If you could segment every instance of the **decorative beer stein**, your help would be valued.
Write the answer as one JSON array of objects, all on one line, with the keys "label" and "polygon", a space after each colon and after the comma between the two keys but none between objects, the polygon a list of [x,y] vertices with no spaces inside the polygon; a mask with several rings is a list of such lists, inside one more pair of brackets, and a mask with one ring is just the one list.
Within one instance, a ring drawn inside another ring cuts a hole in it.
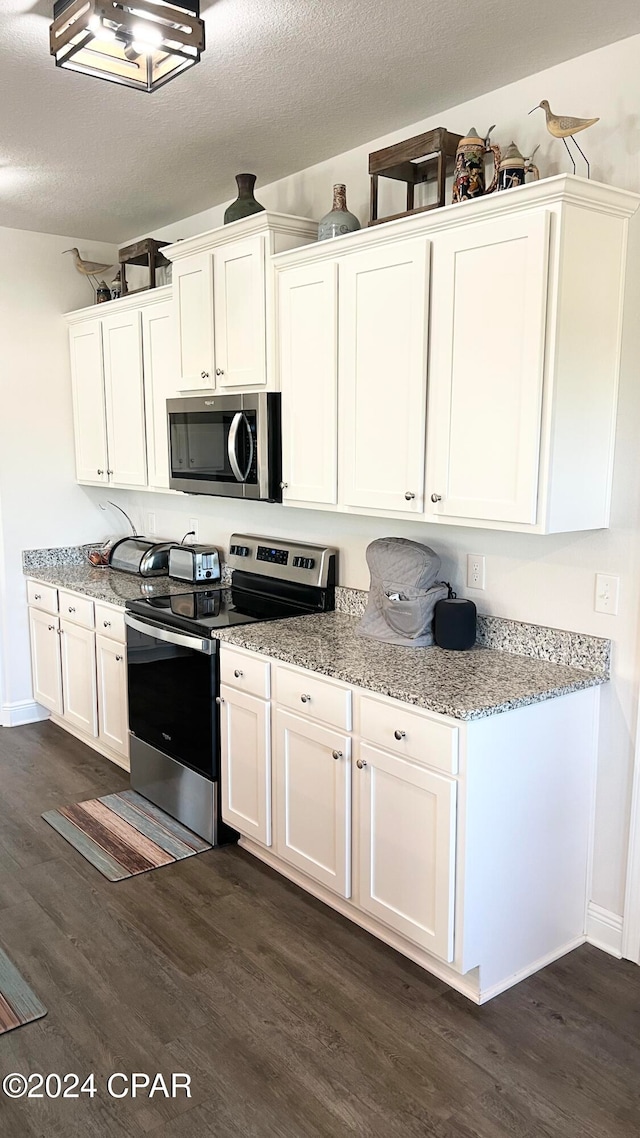
[{"label": "decorative beer stein", "polygon": [[[490,143],[490,133],[495,127],[491,126],[486,138],[481,138],[475,128],[471,129],[466,137],[461,139],[457,149],[456,156],[452,199],[454,203],[479,197],[495,190],[498,182],[498,169],[501,159],[500,147]],[[493,154],[495,171],[494,176],[489,186],[485,186],[485,156],[489,153]]]},{"label": "decorative beer stein", "polygon": [[498,166],[498,182],[497,189],[501,191],[520,186],[525,184],[527,174],[531,172],[534,180],[539,180],[539,171],[533,160],[537,146],[530,158],[524,158],[513,140],[503,153],[502,158]]}]

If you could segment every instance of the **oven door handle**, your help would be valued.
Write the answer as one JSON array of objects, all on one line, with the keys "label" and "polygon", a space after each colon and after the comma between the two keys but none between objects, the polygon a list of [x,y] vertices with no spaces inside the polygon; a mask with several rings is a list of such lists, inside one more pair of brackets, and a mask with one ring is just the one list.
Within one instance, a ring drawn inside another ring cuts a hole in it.
[{"label": "oven door handle", "polygon": [[151,622],[145,621],[133,616],[129,612],[125,612],[125,625],[145,635],[208,655],[213,655],[215,648],[215,641],[177,632]]},{"label": "oven door handle", "polygon": [[[228,455],[230,464],[235,477],[238,482],[245,483],[251,470],[254,454],[254,444],[253,437],[248,420],[243,412],[239,411],[233,417],[228,436]],[[239,464],[237,452],[237,443],[238,431],[242,421],[247,431],[249,442],[249,458],[246,470],[243,474]]]}]

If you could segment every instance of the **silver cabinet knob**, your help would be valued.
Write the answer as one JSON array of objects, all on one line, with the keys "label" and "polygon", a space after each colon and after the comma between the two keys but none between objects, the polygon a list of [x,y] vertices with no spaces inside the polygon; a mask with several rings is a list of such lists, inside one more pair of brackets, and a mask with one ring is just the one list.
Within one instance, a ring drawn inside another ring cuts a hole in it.
[{"label": "silver cabinet knob", "polygon": [[366,760],[358,759],[356,763],[356,766],[360,769],[364,769],[367,765],[367,764]]},{"label": "silver cabinet knob", "polygon": [[104,470],[102,469],[97,469],[97,474],[100,476],[104,474]]},{"label": "silver cabinet knob", "polygon": [[301,698],[301,702],[304,704],[311,702],[311,696],[308,694],[302,694],[300,698]]},{"label": "silver cabinet knob", "polygon": [[404,496],[406,501],[410,501],[414,499],[415,499],[415,493],[410,491],[406,491]]},{"label": "silver cabinet knob", "polygon": [[58,635],[61,636],[63,635],[63,629],[58,628],[57,631],[56,629]]},{"label": "silver cabinet knob", "polygon": [[243,671],[239,669],[235,669],[234,672],[234,677],[236,678],[240,678],[244,675]]},{"label": "silver cabinet knob", "polygon": [[216,698],[216,704],[221,705],[225,702],[224,698],[220,696],[219,696],[217,697]]},{"label": "silver cabinet knob", "polygon": [[107,469],[107,471],[106,472],[108,476],[112,476],[114,473],[113,469]]},{"label": "silver cabinet knob", "polygon": [[221,376],[225,374],[224,369],[218,368],[216,368],[215,371],[216,376]]},{"label": "silver cabinet knob", "polygon": [[332,756],[334,760],[340,760],[343,756],[343,752],[339,750],[333,750],[332,752]]},{"label": "silver cabinet knob", "polygon": [[399,741],[406,737],[406,732],[402,730],[396,730],[395,729],[394,734],[395,739]]},{"label": "silver cabinet knob", "polygon": [[117,655],[116,654],[115,659],[117,662],[121,662],[123,660],[123,656],[121,655]]},{"label": "silver cabinet knob", "polygon": [[42,595],[40,594],[34,594],[34,599],[36,600],[40,600],[42,599]]},{"label": "silver cabinet knob", "polygon": [[48,625],[48,630],[50,631],[55,630],[55,626],[53,625]]},{"label": "silver cabinet knob", "polygon": [[282,480],[279,484],[281,489],[285,489],[288,488],[288,483],[283,481]]},{"label": "silver cabinet knob", "polygon": [[72,606],[68,606],[68,611],[70,614],[76,612],[76,608]]},{"label": "silver cabinet knob", "polygon": [[431,496],[431,502],[436,503],[442,500],[442,495],[436,493],[432,493]]},{"label": "silver cabinet knob", "polygon": [[106,629],[107,628],[111,627],[111,621],[105,620],[103,621],[103,625]]},{"label": "silver cabinet knob", "polygon": [[202,371],[201,374],[201,378],[204,379],[209,378],[209,372],[207,371]]}]

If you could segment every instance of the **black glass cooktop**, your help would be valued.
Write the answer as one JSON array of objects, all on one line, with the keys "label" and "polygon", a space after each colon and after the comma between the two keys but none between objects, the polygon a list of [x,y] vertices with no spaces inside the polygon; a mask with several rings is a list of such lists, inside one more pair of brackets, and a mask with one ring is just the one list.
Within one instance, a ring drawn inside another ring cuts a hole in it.
[{"label": "black glass cooktop", "polygon": [[312,607],[298,603],[292,598],[277,597],[239,588],[218,588],[194,591],[127,602],[127,610],[156,623],[179,628],[206,636],[211,636],[213,630],[248,623],[303,615],[318,608],[317,603]]}]

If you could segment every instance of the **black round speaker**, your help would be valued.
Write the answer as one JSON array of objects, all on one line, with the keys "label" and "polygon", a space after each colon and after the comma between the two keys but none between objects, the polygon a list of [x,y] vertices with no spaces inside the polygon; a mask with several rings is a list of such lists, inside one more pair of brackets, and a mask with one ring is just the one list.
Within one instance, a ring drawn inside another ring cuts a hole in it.
[{"label": "black round speaker", "polygon": [[474,646],[476,638],[476,619],[477,611],[474,602],[464,599],[452,597],[437,602],[435,606],[434,623],[434,637],[436,645],[444,649],[460,651],[469,649]]}]

